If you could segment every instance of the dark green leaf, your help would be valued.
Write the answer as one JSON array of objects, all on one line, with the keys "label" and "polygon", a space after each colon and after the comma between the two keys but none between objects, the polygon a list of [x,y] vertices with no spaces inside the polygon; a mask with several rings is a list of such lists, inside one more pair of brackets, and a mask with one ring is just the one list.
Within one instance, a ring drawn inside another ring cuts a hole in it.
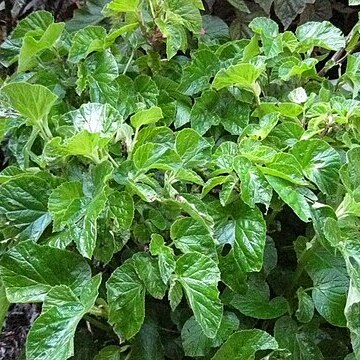
[{"label": "dark green leaf", "polygon": [[31,241],[26,241],[21,243],[2,256],[0,263],[2,280],[6,291],[7,297],[12,303],[22,302],[27,303],[43,301],[46,297],[47,293],[56,286],[64,285],[68,287],[78,296],[81,292],[83,287],[90,279],[91,274],[90,268],[84,259],[74,253],[47,246],[40,246]]},{"label": "dark green leaf", "polygon": [[225,360],[229,359],[238,360],[251,360],[255,358],[255,353],[260,350],[266,350],[270,349],[273,350],[278,348],[278,345],[275,339],[266,332],[258,329],[251,330],[242,330],[231,335],[222,347],[218,351],[212,359],[213,360]]}]

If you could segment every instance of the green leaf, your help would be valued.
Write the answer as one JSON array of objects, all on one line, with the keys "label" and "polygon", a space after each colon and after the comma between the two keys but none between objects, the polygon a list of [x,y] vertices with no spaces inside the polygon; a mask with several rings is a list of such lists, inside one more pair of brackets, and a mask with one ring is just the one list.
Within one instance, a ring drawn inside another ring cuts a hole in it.
[{"label": "green leaf", "polygon": [[131,355],[130,359],[137,360],[164,360],[164,348],[162,342],[163,338],[160,334],[161,329],[156,322],[150,319],[146,319],[140,331],[136,336],[134,340],[131,345]]},{"label": "green leaf", "polygon": [[151,143],[147,143],[137,148],[134,154],[133,159],[135,167],[140,170],[145,171],[152,169],[158,169],[167,170],[178,169],[181,165],[181,160],[175,151],[163,145]]},{"label": "green leaf", "polygon": [[136,11],[139,5],[139,0],[112,0],[106,7],[106,9],[111,10],[115,12],[132,12]]},{"label": "green leaf", "polygon": [[314,336],[311,334],[312,330],[308,331],[307,332],[305,328],[303,332],[298,328],[296,322],[289,317],[285,316],[275,322],[274,335],[278,343],[280,348],[286,349],[290,351],[292,355],[291,359],[298,360],[323,360],[324,358],[319,348],[315,342]]},{"label": "green leaf", "polygon": [[174,311],[180,303],[182,299],[183,295],[183,292],[181,284],[177,282],[173,279],[170,285],[168,296],[170,304],[171,310]]},{"label": "green leaf", "polygon": [[252,31],[260,35],[261,40],[264,54],[267,58],[271,58],[275,57],[280,54],[283,50],[282,39],[279,35],[279,29],[277,23],[272,20],[268,18],[262,17],[258,17],[251,21],[249,25]]},{"label": "green leaf", "polygon": [[[219,267],[221,272],[221,276],[222,282],[228,286],[232,291],[236,292],[243,293],[247,291],[247,280],[246,275],[239,266],[234,257],[234,253],[230,251],[226,256],[219,256]],[[235,272],[238,276],[233,276]]]},{"label": "green leaf", "polygon": [[107,290],[107,295],[109,307],[109,323],[113,326],[116,333],[120,336],[129,339],[139,332],[144,321],[145,313],[145,286],[138,276],[135,269],[134,261],[130,259],[125,262],[113,272],[106,284]]},{"label": "green leaf", "polygon": [[249,272],[260,271],[262,267],[263,255],[266,239],[266,229],[265,222],[261,213],[257,207],[251,208],[241,202],[237,202],[228,206],[224,213],[225,216],[217,226],[216,233],[218,241],[222,244],[231,244],[234,258],[242,272]]},{"label": "green leaf", "polygon": [[158,264],[161,278],[164,284],[167,284],[169,281],[171,276],[175,269],[175,264],[174,253],[171,247],[166,246],[164,240],[162,236],[158,234],[153,234],[151,238],[150,247],[149,247],[151,255],[155,256],[156,254],[158,257]]},{"label": "green leaf", "polygon": [[229,304],[245,315],[248,316],[259,319],[273,319],[281,316],[288,312],[288,303],[284,297],[276,297],[270,300],[270,289],[266,282],[254,277],[252,280],[248,281],[249,287],[245,294],[231,294],[229,300]]},{"label": "green leaf", "polygon": [[18,62],[18,72],[24,72],[30,69],[37,64],[36,56],[38,56],[43,50],[47,49],[51,49],[59,39],[65,27],[65,23],[51,23],[47,28],[39,39],[35,38],[32,32],[25,35],[20,52]]},{"label": "green leaf", "polygon": [[299,26],[296,30],[296,35],[300,43],[301,51],[306,52],[316,47],[321,47],[328,50],[332,50],[336,51],[344,47],[345,47],[345,39],[341,31],[329,22],[327,20],[322,22],[308,22],[304,24]]},{"label": "green leaf", "polygon": [[110,0],[88,0],[84,5],[74,11],[74,16],[70,19],[66,21],[66,30],[70,32],[76,31],[88,25],[95,25],[99,23],[103,20],[105,16],[101,12],[104,7]]},{"label": "green leaf", "polygon": [[360,327],[358,314],[360,309],[360,292],[357,285],[352,281],[350,281],[350,285],[345,309],[345,314],[347,321],[347,326],[351,333],[351,339],[352,347],[354,351],[354,355],[353,359],[356,359],[360,354],[360,338],[359,329]]},{"label": "green leaf", "polygon": [[85,61],[78,64],[77,92],[81,94],[87,85],[90,89],[90,97],[92,102],[107,102],[115,106],[117,102],[112,99],[114,86],[113,80],[117,78],[119,74],[118,70],[118,66],[115,58],[109,50],[98,52],[88,57]]},{"label": "green leaf", "polygon": [[281,178],[268,175],[264,175],[269,183],[282,200],[289,206],[291,207],[296,214],[302,221],[307,222],[312,218],[311,207],[311,203],[315,201],[316,197],[310,189],[303,187],[296,186],[290,182]]},{"label": "green leaf", "polygon": [[22,82],[12,83],[8,84],[1,89],[8,96],[10,103],[14,108],[17,111],[23,116],[29,120],[31,125],[35,125],[41,123],[49,114],[58,97],[47,88],[41,85]]},{"label": "green leaf", "polygon": [[100,352],[95,356],[94,360],[122,360],[123,356],[122,355],[122,351],[121,347],[114,345],[109,345],[100,350]]},{"label": "green leaf", "polygon": [[165,4],[166,11],[166,15],[169,20],[182,25],[186,27],[190,31],[196,34],[201,33],[201,17],[200,13],[199,8],[193,1],[183,0],[167,0]]},{"label": "green leaf", "polygon": [[36,241],[40,238],[51,221],[51,217],[47,208],[47,204],[50,193],[58,184],[56,180],[45,173],[33,174],[26,173],[15,177],[0,185],[0,216],[6,224],[2,224],[3,232],[6,238],[10,238],[22,240],[28,239]]},{"label": "green leaf", "polygon": [[0,261],[0,270],[2,279],[9,301],[13,303],[24,303],[39,302],[44,300],[48,292],[56,286],[61,285],[68,286],[76,295],[80,294],[84,286],[90,279],[91,275],[90,268],[86,261],[75,253],[46,246],[40,246],[31,241],[23,241],[3,255]]},{"label": "green leaf", "polygon": [[285,29],[289,27],[293,21],[297,16],[299,14],[303,13],[306,7],[309,2],[306,0],[274,0],[274,7],[275,13],[282,23]]},{"label": "green leaf", "polygon": [[6,295],[6,293],[4,285],[1,282],[0,289],[0,320],[3,324],[8,312],[10,304],[10,303]]},{"label": "green leaf", "polygon": [[53,220],[53,231],[60,231],[64,229],[66,225],[74,221],[78,220],[79,215],[78,213],[82,205],[82,199],[84,196],[81,183],[77,181],[73,181],[64,183],[54,190],[50,196],[48,205],[49,211],[52,216]]},{"label": "green leaf", "polygon": [[217,91],[225,87],[233,86],[237,86],[246,90],[253,92],[255,91],[256,83],[257,80],[262,73],[263,69],[252,64],[248,63],[241,63],[236,65],[232,65],[226,69],[220,70],[216,75],[212,85]]},{"label": "green leaf", "polygon": [[344,314],[346,299],[346,295],[349,285],[349,281],[345,266],[345,262],[341,256],[336,255],[322,247],[320,247],[310,252],[306,259],[305,269],[309,274],[314,284],[313,286],[312,297],[316,310],[330,323],[336,326],[345,326],[346,322]]},{"label": "green leaf", "polygon": [[168,60],[169,60],[175,56],[180,49],[185,52],[188,44],[187,38],[187,34],[185,29],[179,22],[173,21],[168,21],[166,22],[161,19],[157,18],[155,21],[156,24],[166,40],[166,52]]},{"label": "green leaf", "polygon": [[267,181],[264,176],[246,157],[242,156],[237,156],[234,160],[233,167],[239,178],[241,182],[240,184],[241,190],[241,197],[244,202],[253,209],[256,203],[263,203],[268,209],[272,196],[272,188]]},{"label": "green leaf", "polygon": [[299,321],[305,323],[310,322],[314,315],[314,304],[311,297],[308,295],[302,287],[301,287],[297,290],[298,304],[298,308],[296,311],[296,316]]},{"label": "green leaf", "polygon": [[202,15],[202,28],[204,29],[201,34],[201,40],[208,45],[221,43],[225,40],[228,40],[230,36],[229,32],[229,28],[225,21],[216,16],[208,15]]},{"label": "green leaf", "polygon": [[137,113],[132,116],[130,120],[133,127],[138,129],[142,126],[144,125],[153,124],[160,120],[163,116],[161,108],[157,107],[151,107],[153,108],[138,111]]},{"label": "green leaf", "polygon": [[77,63],[81,60],[86,58],[89,54],[95,51],[101,51],[105,49],[105,40],[107,35],[104,27],[100,26],[88,26],[83,28],[76,32],[72,39],[72,43],[69,52],[68,58],[70,62]]},{"label": "green leaf", "polygon": [[187,95],[193,95],[207,89],[209,86],[209,82],[211,78],[215,76],[220,67],[220,62],[217,56],[210,50],[205,49],[195,52],[192,56],[191,63],[184,68],[180,85],[179,90],[183,93]]},{"label": "green leaf", "polygon": [[109,195],[108,199],[110,211],[113,218],[118,228],[122,230],[125,230],[130,228],[133,221],[134,215],[134,205],[132,197],[126,192],[122,192],[114,191]]},{"label": "green leaf", "polygon": [[199,253],[187,253],[178,258],[175,271],[176,275],[176,279],[182,286],[184,290],[190,306],[194,313],[195,318],[205,335],[210,338],[214,338],[218,331],[222,320],[223,312],[221,301],[219,299],[219,293],[217,286],[220,279],[220,272],[215,262],[208,257]]},{"label": "green leaf", "polygon": [[72,124],[77,132],[85,130],[91,133],[95,133],[100,135],[100,137],[107,138],[112,136],[116,132],[123,121],[122,117],[116,109],[109,104],[91,103],[82,104],[79,109],[66,113],[63,117],[64,121],[70,124]]},{"label": "green leaf", "polygon": [[138,253],[133,256],[133,261],[136,272],[141,280],[142,280],[147,290],[151,296],[158,299],[162,299],[165,295],[165,292],[167,288],[162,279],[160,270],[157,260],[145,254]]},{"label": "green leaf", "polygon": [[33,12],[23,19],[19,21],[11,36],[15,39],[19,38],[23,38],[26,34],[30,32],[34,34],[38,34],[38,33],[42,34],[48,27],[54,21],[53,16],[50,12],[41,10]]},{"label": "green leaf", "polygon": [[240,135],[249,121],[249,117],[250,109],[248,105],[236,100],[231,94],[226,91],[219,93],[213,90],[207,90],[202,93],[201,97],[197,98],[190,114],[191,124],[192,128],[198,132],[201,135],[205,134],[211,127],[221,124],[227,131],[234,135]]},{"label": "green leaf", "polygon": [[360,188],[360,147],[354,147],[347,152],[347,162],[340,170],[340,177],[342,182],[346,189],[349,193],[353,193],[355,191]]},{"label": "green leaf", "polygon": [[299,141],[293,148],[291,152],[295,156],[302,167],[303,172],[306,177],[317,185],[320,190],[326,194],[331,195],[337,191],[339,179],[339,172],[341,165],[340,155],[328,144],[322,140],[314,139],[312,140]]},{"label": "green leaf", "polygon": [[238,329],[239,321],[235,314],[229,312],[225,312],[223,316],[221,324],[218,333],[214,339],[211,339],[205,336],[200,326],[196,321],[194,317],[189,318],[185,323],[181,331],[182,342],[186,356],[197,357],[204,356],[208,354],[212,347],[217,347],[221,345],[234,331]]},{"label": "green leaf", "polygon": [[184,129],[176,134],[176,140],[175,145],[176,151],[181,158],[183,162],[184,166],[191,168],[195,167],[199,167],[203,166],[207,164],[209,160],[211,152],[211,144],[207,141],[195,131],[191,129]]},{"label": "green leaf", "polygon": [[229,359],[238,360],[251,360],[255,359],[255,353],[260,350],[267,350],[269,349],[274,350],[278,348],[278,345],[275,339],[266,332],[258,329],[253,329],[251,330],[242,330],[235,333],[231,335],[222,347],[220,348],[212,359],[213,360],[225,360]]},{"label": "green leaf", "polygon": [[93,168],[90,189],[83,188],[80,182],[68,182],[64,183],[54,190],[49,199],[49,209],[54,219],[54,231],[60,231],[67,227],[76,244],[79,251],[84,257],[91,258],[96,247],[97,231],[97,220],[103,210],[104,210],[107,200],[106,194],[107,184],[112,172],[112,166],[107,162],[103,162]]},{"label": "green leaf", "polygon": [[215,151],[213,155],[213,160],[216,165],[225,172],[229,172],[230,173],[233,169],[233,165],[234,157],[235,157],[239,154],[239,150],[238,145],[233,142],[227,141],[221,144]]},{"label": "green leaf", "polygon": [[28,335],[26,346],[26,358],[30,360],[48,360],[53,359],[66,360],[74,354],[74,337],[77,326],[81,319],[93,306],[98,295],[98,291],[101,281],[101,273],[89,280],[78,298],[69,287],[63,285],[57,286],[50,290],[45,299],[43,304],[42,313],[35,321]]},{"label": "green leaf", "polygon": [[215,242],[208,228],[201,223],[192,218],[181,218],[175,221],[172,225],[170,230],[170,234],[171,238],[174,242],[175,246],[184,253],[198,252],[198,253],[209,256],[214,260],[216,260]]}]

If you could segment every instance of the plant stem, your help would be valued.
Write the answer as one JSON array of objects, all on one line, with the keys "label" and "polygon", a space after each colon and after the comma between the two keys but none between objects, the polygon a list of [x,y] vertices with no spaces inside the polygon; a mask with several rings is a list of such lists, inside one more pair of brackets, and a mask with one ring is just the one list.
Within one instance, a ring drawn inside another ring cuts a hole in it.
[{"label": "plant stem", "polygon": [[112,164],[113,164],[115,168],[118,168],[119,166],[118,162],[117,164],[116,162],[110,154],[106,155],[108,156],[108,158]]},{"label": "plant stem", "polygon": [[135,50],[133,49],[130,56],[128,61],[122,74],[124,75],[126,74],[131,63],[135,54]]},{"label": "plant stem", "polygon": [[40,130],[34,126],[32,130],[31,134],[27,142],[24,147],[23,151],[24,159],[24,167],[27,168],[29,167],[29,154],[36,138],[38,135]]},{"label": "plant stem", "polygon": [[107,311],[104,307],[96,306],[94,306],[90,309],[89,314],[100,317],[107,319],[108,316]]},{"label": "plant stem", "polygon": [[110,334],[114,333],[113,332],[112,328],[108,325],[88,315],[84,315],[83,319],[99,329],[104,331]]},{"label": "plant stem", "polygon": [[294,275],[292,279],[291,285],[287,290],[286,292],[288,297],[292,297],[290,296],[294,289],[298,286],[298,282],[304,271],[306,262],[309,257],[316,247],[317,249],[318,243],[316,240],[316,236],[309,242],[313,244],[312,245],[311,247],[305,250],[304,251],[301,255],[298,260],[298,265]]}]

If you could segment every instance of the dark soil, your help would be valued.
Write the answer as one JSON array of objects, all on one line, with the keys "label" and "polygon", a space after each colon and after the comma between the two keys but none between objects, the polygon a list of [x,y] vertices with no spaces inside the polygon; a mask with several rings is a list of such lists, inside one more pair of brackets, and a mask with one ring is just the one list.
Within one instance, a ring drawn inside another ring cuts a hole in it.
[{"label": "dark soil", "polygon": [[15,304],[10,310],[4,323],[2,331],[0,335],[0,360],[19,360],[23,352],[27,334],[33,322],[39,314],[39,309],[37,305],[31,304]]}]

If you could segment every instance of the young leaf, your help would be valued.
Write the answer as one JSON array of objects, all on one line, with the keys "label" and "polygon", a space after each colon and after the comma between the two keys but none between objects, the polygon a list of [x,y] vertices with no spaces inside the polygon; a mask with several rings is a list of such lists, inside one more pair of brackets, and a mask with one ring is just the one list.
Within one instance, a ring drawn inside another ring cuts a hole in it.
[{"label": "young leaf", "polygon": [[12,106],[23,116],[29,120],[31,125],[35,125],[41,123],[48,115],[51,109],[57,100],[57,96],[47,88],[41,85],[22,82],[10,83],[4,86],[2,90],[8,97]]},{"label": "young leaf", "polygon": [[86,58],[91,52],[104,50],[105,48],[106,31],[104,27],[100,26],[88,26],[83,28],[76,32],[72,39],[72,43],[69,52],[68,58],[70,62],[77,63],[81,60]]},{"label": "young leaf", "polygon": [[161,108],[157,107],[152,107],[152,108],[144,110],[139,111],[131,117],[130,122],[131,120],[131,124],[134,128],[139,129],[141,126],[155,123],[160,120],[163,116]]},{"label": "young leaf", "polygon": [[249,63],[242,63],[230,66],[226,69],[221,69],[216,75],[212,85],[217,91],[225,87],[234,86],[238,86],[246,90],[253,92],[256,86],[256,82],[263,70],[262,68]]},{"label": "young leaf", "polygon": [[139,4],[139,0],[112,0],[106,7],[105,9],[111,10],[115,12],[131,12],[136,11],[137,8]]}]

